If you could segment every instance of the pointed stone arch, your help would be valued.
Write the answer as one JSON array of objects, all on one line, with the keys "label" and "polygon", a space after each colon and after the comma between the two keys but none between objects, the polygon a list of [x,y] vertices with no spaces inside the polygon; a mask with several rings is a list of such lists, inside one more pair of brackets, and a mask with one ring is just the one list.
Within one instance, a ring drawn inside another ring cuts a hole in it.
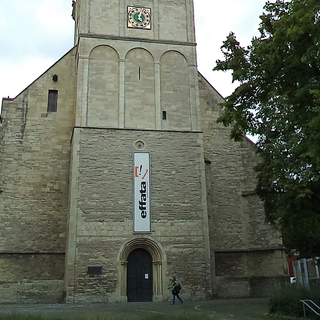
[{"label": "pointed stone arch", "polygon": [[165,297],[164,291],[165,285],[165,276],[167,268],[167,264],[166,255],[160,243],[154,239],[149,236],[140,236],[129,240],[124,243],[121,247],[118,254],[118,264],[119,268],[118,279],[118,293],[119,301],[127,301],[127,294],[126,290],[127,280],[127,260],[129,255],[133,250],[138,249],[143,249],[147,250],[150,254],[152,258],[153,270],[153,301],[163,301]]}]

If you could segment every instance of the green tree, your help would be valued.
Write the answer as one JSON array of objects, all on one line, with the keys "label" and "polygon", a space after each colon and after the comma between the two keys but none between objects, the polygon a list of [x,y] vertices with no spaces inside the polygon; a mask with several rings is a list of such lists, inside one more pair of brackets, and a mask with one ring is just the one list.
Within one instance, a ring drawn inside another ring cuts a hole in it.
[{"label": "green tree", "polygon": [[217,120],[226,126],[231,125],[231,139],[238,140],[247,134],[258,135],[257,149],[261,160],[259,165],[255,168],[258,178],[257,193],[264,203],[266,220],[282,231],[284,243],[288,249],[293,248],[299,249],[303,255],[320,255],[320,49],[320,0],[279,0],[272,3],[267,1],[260,19],[259,36],[252,39],[250,47],[241,47],[234,33],[230,33],[221,48],[224,55],[224,60],[218,60],[214,70],[232,70],[233,81],[240,84],[223,104],[224,114]]}]

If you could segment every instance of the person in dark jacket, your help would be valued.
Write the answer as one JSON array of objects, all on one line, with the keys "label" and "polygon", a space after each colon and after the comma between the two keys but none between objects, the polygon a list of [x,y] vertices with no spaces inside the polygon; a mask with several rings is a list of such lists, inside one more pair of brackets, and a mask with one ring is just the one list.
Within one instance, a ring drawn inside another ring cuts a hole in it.
[{"label": "person in dark jacket", "polygon": [[172,303],[174,306],[175,302],[175,298],[177,295],[177,298],[181,301],[179,302],[183,303],[183,301],[179,296],[180,290],[180,286],[176,278],[176,277],[172,276],[174,277],[170,277],[172,278],[170,279],[172,283],[168,288],[169,289],[173,288],[172,290],[173,298]]}]

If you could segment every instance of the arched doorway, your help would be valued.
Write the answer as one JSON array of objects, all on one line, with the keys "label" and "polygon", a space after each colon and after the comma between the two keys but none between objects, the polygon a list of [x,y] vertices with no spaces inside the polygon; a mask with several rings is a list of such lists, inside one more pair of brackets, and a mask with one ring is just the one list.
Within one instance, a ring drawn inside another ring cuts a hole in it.
[{"label": "arched doorway", "polygon": [[152,301],[153,289],[153,271],[152,258],[150,254],[147,250],[138,248],[134,250],[130,253],[128,257],[127,274],[127,298],[129,302],[143,302]]},{"label": "arched doorway", "polygon": [[166,301],[168,291],[166,290],[167,284],[167,279],[165,279],[167,268],[167,261],[165,252],[160,243],[154,239],[147,235],[140,235],[138,236],[134,236],[123,244],[119,250],[118,258],[119,266],[119,274],[117,291],[118,297],[118,301],[125,302],[129,301],[128,296],[128,288],[127,284],[128,272],[127,268],[128,266],[128,257],[134,250],[141,249],[147,251],[152,258],[152,301]]}]

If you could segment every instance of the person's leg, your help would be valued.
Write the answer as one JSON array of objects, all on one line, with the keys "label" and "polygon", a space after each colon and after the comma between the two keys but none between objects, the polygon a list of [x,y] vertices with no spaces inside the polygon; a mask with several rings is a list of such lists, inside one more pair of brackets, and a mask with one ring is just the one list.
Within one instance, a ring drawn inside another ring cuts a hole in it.
[{"label": "person's leg", "polygon": [[173,293],[173,297],[172,304],[175,304],[175,295]]},{"label": "person's leg", "polygon": [[182,304],[183,302],[183,301],[179,296],[179,294],[177,294],[177,298],[179,299]]}]

